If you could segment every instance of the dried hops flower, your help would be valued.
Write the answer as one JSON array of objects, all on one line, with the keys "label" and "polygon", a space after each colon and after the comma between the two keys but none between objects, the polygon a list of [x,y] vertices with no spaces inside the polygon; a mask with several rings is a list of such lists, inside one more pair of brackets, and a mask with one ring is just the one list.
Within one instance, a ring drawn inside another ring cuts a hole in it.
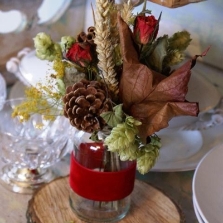
[{"label": "dried hops flower", "polygon": [[52,61],[56,58],[61,57],[62,55],[61,49],[59,44],[52,41],[51,37],[48,35],[42,32],[40,34],[39,32],[35,38],[33,38],[34,42],[34,45],[36,49],[36,54],[40,59]]},{"label": "dried hops flower", "polygon": [[102,82],[96,81],[89,81],[84,79],[79,82],[71,86],[67,87],[65,95],[63,98],[64,104],[64,113],[65,117],[69,118],[71,125],[77,128],[77,129],[85,131],[91,133],[99,130],[104,127],[106,123],[100,115],[102,113],[111,110],[111,103],[106,95],[107,94],[106,87]]},{"label": "dried hops flower", "polygon": [[76,41],[73,37],[69,36],[64,36],[60,38],[62,39],[61,40],[60,44],[62,52],[66,53],[75,42]]},{"label": "dried hops flower", "polygon": [[137,168],[140,173],[143,174],[147,173],[155,164],[159,156],[161,144],[161,140],[158,136],[154,135],[149,138],[151,138],[151,142],[148,144],[142,146],[139,151],[137,159]]},{"label": "dried hops flower", "polygon": [[138,132],[137,126],[141,125],[141,123],[130,116],[126,117],[126,118],[124,123],[121,123],[117,125],[117,126],[113,128],[110,135],[105,139],[105,143],[109,148],[110,151],[116,152],[123,149],[128,148],[130,144],[134,144],[135,142],[135,136]]},{"label": "dried hops flower", "polygon": [[[109,151],[121,153],[123,154],[123,150],[124,151],[128,153],[128,159],[132,160],[136,158],[136,154],[135,154],[137,150],[135,146],[137,143],[135,136],[138,132],[137,126],[141,125],[141,122],[140,122],[136,120],[132,117],[131,116],[127,116],[124,123],[121,123],[112,129],[111,133],[105,140],[105,144],[109,147]],[[123,160],[125,159],[123,156]]]},{"label": "dried hops flower", "polygon": [[154,135],[150,136],[150,142],[147,144],[143,144],[137,135],[138,133],[138,128],[142,123],[130,116],[127,116],[124,123],[121,123],[112,129],[111,133],[105,140],[105,145],[108,145],[109,151],[116,152],[119,154],[121,160],[125,161],[128,160],[137,160],[137,168],[140,173],[144,174],[148,172],[154,165],[159,155],[159,148],[161,147],[160,138],[154,134]]}]

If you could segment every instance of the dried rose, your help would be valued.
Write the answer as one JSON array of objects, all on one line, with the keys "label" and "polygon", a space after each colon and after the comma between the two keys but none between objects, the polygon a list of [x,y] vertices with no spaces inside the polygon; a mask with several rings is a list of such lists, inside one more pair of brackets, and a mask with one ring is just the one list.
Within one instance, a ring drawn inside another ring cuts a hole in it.
[{"label": "dried rose", "polygon": [[155,39],[157,35],[158,31],[158,22],[153,15],[149,16],[137,16],[135,20],[134,29],[134,36],[138,44],[146,44],[150,41]]},{"label": "dried rose", "polygon": [[80,44],[76,42],[76,43],[73,44],[66,54],[67,59],[73,62],[78,64],[83,67],[86,67],[92,61],[91,48],[90,44],[86,43],[87,44]]}]

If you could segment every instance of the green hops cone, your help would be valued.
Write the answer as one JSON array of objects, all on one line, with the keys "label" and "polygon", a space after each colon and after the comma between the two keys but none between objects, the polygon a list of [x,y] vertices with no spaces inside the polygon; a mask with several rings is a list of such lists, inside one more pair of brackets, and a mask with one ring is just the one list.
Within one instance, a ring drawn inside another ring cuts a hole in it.
[{"label": "green hops cone", "polygon": [[38,33],[36,37],[32,39],[34,40],[34,45],[36,49],[36,56],[41,59],[43,60],[47,60],[52,61],[56,58],[60,57],[61,59],[62,55],[62,54],[60,46],[58,43],[54,43],[51,39],[50,36],[42,32],[43,33]]},{"label": "green hops cone", "polygon": [[108,146],[109,150],[109,151],[116,152],[114,151],[118,152],[128,147],[129,145],[129,144],[133,143],[135,139],[135,135],[134,130],[128,129],[127,130],[126,125],[127,124],[123,123],[118,125],[112,129],[111,133],[105,140],[105,144]]},{"label": "green hops cone", "polygon": [[154,150],[149,151],[151,152],[145,152],[142,154],[141,155],[137,160],[137,168],[140,173],[143,174],[147,173],[155,164],[156,160],[159,155],[159,149],[155,148],[154,149]]},{"label": "green hops cone", "polygon": [[125,161],[129,160],[131,161],[136,159],[137,157],[138,151],[138,147],[139,147],[138,143],[135,142],[134,144],[129,144],[129,146],[124,149],[120,151],[119,152],[120,160]]},{"label": "green hops cone", "polygon": [[158,136],[154,135],[155,136],[151,136],[151,142],[148,144],[144,145],[140,148],[140,152],[138,153],[137,164],[137,168],[140,173],[143,174],[147,173],[155,164],[157,159],[159,155],[159,150],[161,146],[160,139]]},{"label": "green hops cone", "polygon": [[171,50],[178,49],[180,51],[184,51],[189,45],[191,41],[190,34],[190,33],[185,30],[183,30],[185,31],[177,32],[170,38],[169,39],[169,49]]},{"label": "green hops cone", "polygon": [[166,58],[165,56],[164,63],[166,66],[172,66],[178,64],[178,63],[183,61],[184,57],[185,58],[183,53],[178,50],[173,50],[169,52],[168,51],[168,55]]},{"label": "green hops cone", "polygon": [[75,43],[75,39],[73,37],[69,36],[63,36],[61,39],[60,45],[62,50],[62,51],[66,53],[68,49],[72,46],[73,43]]},{"label": "green hops cone", "polygon": [[117,126],[113,128],[110,135],[105,139],[105,143],[108,147],[109,151],[116,152],[120,153],[120,151],[124,150],[130,146],[130,145],[135,143],[135,135],[137,135],[138,131],[137,126],[141,124],[142,123],[136,120],[132,117],[131,116],[127,116],[125,122],[117,125]]}]

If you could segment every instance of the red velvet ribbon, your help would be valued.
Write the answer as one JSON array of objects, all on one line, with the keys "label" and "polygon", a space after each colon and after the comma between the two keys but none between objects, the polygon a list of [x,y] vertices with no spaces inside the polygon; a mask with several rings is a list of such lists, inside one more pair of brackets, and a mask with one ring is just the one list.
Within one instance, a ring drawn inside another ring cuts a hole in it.
[{"label": "red velvet ribbon", "polygon": [[[102,149],[94,150],[89,149],[89,146],[92,146],[94,144],[88,143],[83,147],[81,152],[84,152],[86,156],[87,148],[88,148],[88,152],[93,157],[88,161],[91,161],[90,168],[85,167],[78,162],[75,158],[73,153],[71,154],[70,177],[69,176],[70,187],[79,195],[85,198],[90,200],[101,201],[113,201],[122,199],[131,194],[133,190],[134,186],[135,175],[136,169],[136,163],[132,162],[127,168],[117,172],[100,172],[91,169],[96,168],[100,168],[102,155]],[[102,146],[102,144],[98,144],[98,146]],[[83,161],[79,160],[83,163]]]}]

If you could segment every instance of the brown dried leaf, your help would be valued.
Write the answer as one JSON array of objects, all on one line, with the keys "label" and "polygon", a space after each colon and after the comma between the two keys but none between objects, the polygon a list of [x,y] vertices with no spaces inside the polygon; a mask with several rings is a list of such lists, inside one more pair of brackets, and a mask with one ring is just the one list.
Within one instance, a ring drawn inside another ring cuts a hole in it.
[{"label": "brown dried leaf", "polygon": [[144,138],[168,126],[168,122],[175,116],[186,115],[197,116],[199,110],[196,102],[192,103],[185,100],[185,97],[188,90],[188,84],[191,74],[190,70],[192,66],[192,60],[190,60],[174,72],[168,77],[149,69],[147,66],[139,63],[138,55],[134,47],[131,31],[126,23],[119,16],[119,28],[121,49],[123,57],[123,70],[120,82],[119,89],[124,111],[131,115],[142,122],[142,125],[139,127],[140,135]]}]

